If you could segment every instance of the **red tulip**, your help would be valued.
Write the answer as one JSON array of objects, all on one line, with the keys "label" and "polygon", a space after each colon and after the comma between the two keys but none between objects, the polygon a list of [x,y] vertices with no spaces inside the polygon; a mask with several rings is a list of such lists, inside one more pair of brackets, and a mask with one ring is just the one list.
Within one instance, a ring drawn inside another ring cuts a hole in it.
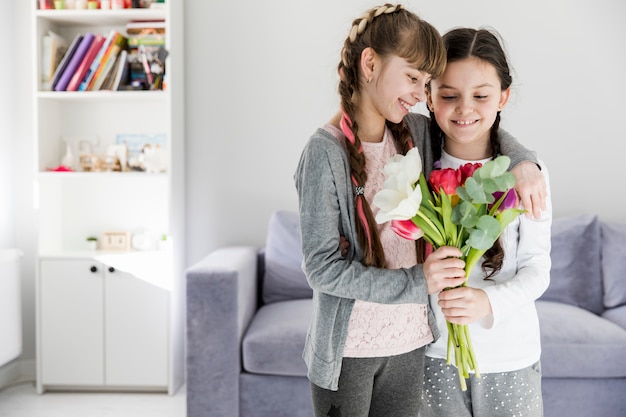
[{"label": "red tulip", "polygon": [[456,195],[456,188],[462,184],[461,179],[461,171],[449,168],[444,169],[432,171],[429,180],[429,182],[433,190],[438,194],[442,188],[447,195]]},{"label": "red tulip", "polygon": [[466,163],[458,168],[458,169],[461,173],[461,184],[464,184],[467,178],[471,177],[477,169],[481,167],[483,165],[480,163]]}]

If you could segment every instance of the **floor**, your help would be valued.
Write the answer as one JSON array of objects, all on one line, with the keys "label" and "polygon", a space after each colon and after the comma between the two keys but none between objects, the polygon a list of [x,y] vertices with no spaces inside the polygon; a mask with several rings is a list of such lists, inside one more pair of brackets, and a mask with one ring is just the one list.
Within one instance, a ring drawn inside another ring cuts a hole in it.
[{"label": "floor", "polygon": [[10,386],[0,390],[0,417],[185,417],[186,413],[185,394],[185,387],[180,388],[174,395],[152,393],[70,393],[48,392],[41,395],[37,394],[33,382],[27,382]]}]

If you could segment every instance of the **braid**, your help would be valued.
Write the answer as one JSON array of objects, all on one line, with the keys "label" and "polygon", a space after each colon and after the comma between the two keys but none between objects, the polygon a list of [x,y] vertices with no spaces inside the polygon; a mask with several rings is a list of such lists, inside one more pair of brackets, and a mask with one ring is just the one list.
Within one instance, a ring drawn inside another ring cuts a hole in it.
[{"label": "braid", "polygon": [[363,189],[367,180],[367,175],[365,169],[366,160],[362,150],[362,145],[355,132],[358,131],[358,126],[350,120],[349,116],[344,112],[341,122],[341,128],[347,138],[346,145],[348,152],[351,170],[351,177],[355,190],[355,200],[356,210],[359,221],[356,222],[356,228],[360,246],[363,248],[365,265],[384,267],[386,262],[382,245],[375,220],[369,204],[364,194]]},{"label": "braid", "polygon": [[344,43],[344,47],[342,51],[342,62],[345,67],[350,67],[350,63],[354,62],[347,56],[347,52],[350,50],[349,45],[355,42],[358,36],[362,34],[373,19],[383,14],[389,14],[405,8],[401,5],[394,5],[387,3],[381,6],[376,7],[366,12],[360,17],[354,20],[348,37]]},{"label": "braid", "polygon": [[490,130],[490,144],[492,152],[492,158],[494,159],[500,155],[500,146],[499,137],[498,133],[500,120],[501,120],[500,116],[500,112],[499,110],[492,126]]},{"label": "braid", "polygon": [[432,147],[433,157],[433,161],[438,161],[441,157],[441,152],[445,136],[443,132],[437,122],[435,116],[434,112],[429,110],[430,126],[430,132]]},{"label": "braid", "polygon": [[[341,75],[338,89],[341,97],[341,106],[344,112],[342,120],[342,129],[347,138],[346,145],[351,171],[351,177],[355,189],[366,186],[367,174],[365,170],[366,160],[358,133],[359,127],[354,117],[356,110],[352,101],[354,94],[360,91],[358,63],[361,51],[365,48],[357,46],[362,35],[374,19],[384,14],[390,14],[402,9],[401,5],[386,4],[372,9],[353,21],[352,26],[341,53],[342,59],[338,68]],[[382,267],[386,265],[385,257],[376,222],[369,204],[363,193],[357,192],[355,198],[356,209],[359,221],[355,223],[360,246],[364,249],[364,264]]]},{"label": "braid", "polygon": [[[491,248],[487,250],[484,256],[485,259],[481,266],[486,275],[485,279],[488,279],[501,269],[504,258],[504,250],[499,239],[497,239]],[[499,110],[490,131],[490,143],[492,151],[492,158],[495,158],[500,155],[500,146],[498,133],[500,120],[501,120]]]},{"label": "braid", "polygon": [[[382,267],[386,265],[385,257],[378,230],[371,208],[360,187],[364,187],[367,181],[366,160],[359,135],[359,126],[356,119],[358,100],[365,82],[360,73],[361,53],[367,48],[371,48],[383,61],[390,56],[398,56],[415,65],[417,69],[433,75],[441,75],[445,66],[445,49],[440,36],[434,27],[407,10],[401,5],[387,3],[371,9],[353,21],[348,35],[344,42],[338,67],[340,78],[338,88],[343,114],[341,127],[346,139],[346,150],[349,160],[352,182],[356,190],[355,207],[357,214],[356,229],[359,243],[363,250],[363,264]],[[410,132],[403,121],[397,124],[387,121],[387,125],[393,134],[396,150],[404,154],[413,146]]]},{"label": "braid", "polygon": [[387,120],[386,124],[388,128],[389,128],[393,135],[395,145],[397,152],[405,155],[413,146],[413,144],[410,131],[404,122],[398,123],[393,123]]}]

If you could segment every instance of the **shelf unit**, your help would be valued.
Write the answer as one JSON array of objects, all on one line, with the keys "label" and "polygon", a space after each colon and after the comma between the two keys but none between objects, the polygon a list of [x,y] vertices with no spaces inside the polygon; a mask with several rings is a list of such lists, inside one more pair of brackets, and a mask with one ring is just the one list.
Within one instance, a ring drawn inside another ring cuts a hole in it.
[{"label": "shelf unit", "polygon": [[[35,193],[38,212],[38,240],[39,262],[36,287],[37,303],[37,392],[58,389],[110,390],[147,390],[174,393],[184,380],[184,154],[183,7],[181,0],[167,0],[162,9],[77,10],[38,10],[36,1],[32,0],[33,97]],[[42,36],[50,30],[71,41],[76,34],[90,32],[106,35],[112,28],[124,34],[127,21],[163,19],[166,23],[166,48],[169,54],[166,63],[167,89],[156,91],[102,91],[68,92],[43,91],[41,84]],[[84,146],[89,146],[91,154],[104,154],[107,146],[115,144],[117,134],[165,134],[169,168],[163,173],[131,172],[81,172],[78,160]],[[159,251],[156,245],[150,250],[133,250],[121,252],[87,250],[86,236],[98,236],[111,231],[121,231],[146,237],[156,243],[161,236],[168,235],[169,249]],[[113,354],[119,369],[132,369],[139,352],[124,357],[124,350],[106,344],[116,335],[124,335],[134,340],[133,346],[144,346],[146,357],[150,357],[145,340],[160,341],[153,349],[165,353],[154,356],[154,369],[165,369],[164,373],[153,379],[142,377],[149,365],[122,379],[115,369],[108,368]],[[81,344],[80,322],[49,319],[67,307],[79,321],[81,308],[97,309],[84,312],[86,318],[91,314],[99,323],[88,352],[84,352],[89,366],[75,366],[67,361],[77,355],[67,354]],[[69,147],[73,156],[73,172],[54,172]],[[84,295],[100,301],[85,305],[80,302],[80,289],[86,278],[94,281]],[[91,367],[103,371],[95,378],[82,378],[81,369]],[[57,378],[54,369],[62,370],[66,365],[69,378]],[[91,267],[105,271],[112,267],[115,273],[92,274]],[[69,348],[65,354],[58,349],[64,344]],[[139,314],[143,310],[155,312],[151,315]],[[63,334],[63,340],[55,339],[54,334]],[[158,271],[148,266],[163,265]]]}]

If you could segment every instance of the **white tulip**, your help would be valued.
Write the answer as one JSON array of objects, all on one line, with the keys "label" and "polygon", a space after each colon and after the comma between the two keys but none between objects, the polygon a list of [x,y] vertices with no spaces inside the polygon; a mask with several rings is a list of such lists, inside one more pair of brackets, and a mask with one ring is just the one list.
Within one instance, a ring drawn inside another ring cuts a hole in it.
[{"label": "white tulip", "polygon": [[416,186],[419,179],[422,167],[420,154],[417,148],[413,148],[405,155],[395,155],[383,168],[386,178],[383,189],[374,196],[373,204],[379,208],[378,212],[375,219],[378,224],[393,220],[408,220],[417,214],[422,200],[422,196],[420,188]]}]

